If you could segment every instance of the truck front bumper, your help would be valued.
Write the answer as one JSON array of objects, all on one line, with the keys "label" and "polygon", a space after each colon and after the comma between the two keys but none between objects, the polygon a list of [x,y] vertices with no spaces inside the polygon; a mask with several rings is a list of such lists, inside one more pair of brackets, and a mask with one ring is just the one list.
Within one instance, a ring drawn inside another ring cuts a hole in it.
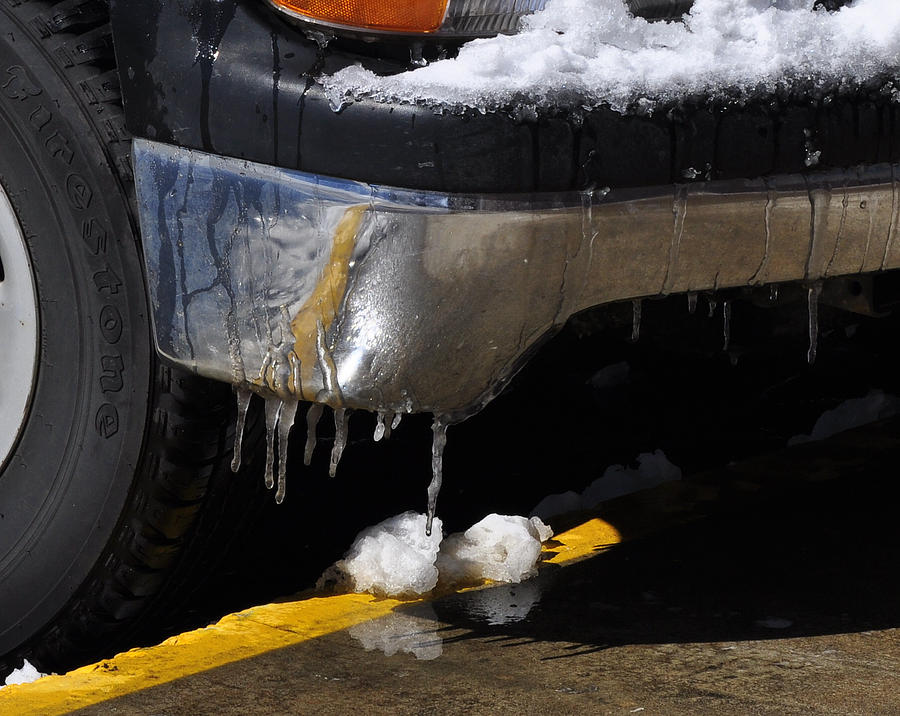
[{"label": "truck front bumper", "polygon": [[575,312],[597,305],[646,297],[834,277],[900,268],[900,193],[892,164],[813,175],[608,191],[604,188],[559,194],[484,196],[406,190],[308,174],[137,139],[133,146],[141,226],[157,348],[166,361],[265,395],[388,412],[428,412],[458,420],[482,408],[514,374],[541,339],[553,333]]}]

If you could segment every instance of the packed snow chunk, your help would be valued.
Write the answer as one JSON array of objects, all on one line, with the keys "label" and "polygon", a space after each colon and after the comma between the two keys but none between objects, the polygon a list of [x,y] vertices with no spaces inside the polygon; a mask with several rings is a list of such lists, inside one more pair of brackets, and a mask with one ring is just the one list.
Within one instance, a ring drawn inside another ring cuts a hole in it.
[{"label": "packed snow chunk", "polygon": [[21,668],[15,669],[7,676],[4,682],[6,686],[31,683],[47,675],[38,671],[28,660],[24,660]]},{"label": "packed snow chunk", "polygon": [[428,604],[417,605],[412,613],[394,612],[384,617],[355,625],[349,629],[350,636],[360,642],[367,651],[376,650],[383,652],[387,656],[393,656],[398,653],[410,653],[420,660],[432,660],[441,656],[443,639],[438,635],[439,624],[433,608]]},{"label": "packed snow chunk", "polygon": [[568,491],[563,493],[552,494],[545,497],[533,508],[530,514],[544,520],[561,515],[579,512],[586,508],[581,494],[572,491]]},{"label": "packed snow chunk", "polygon": [[822,440],[842,432],[897,415],[900,410],[900,398],[880,390],[872,390],[866,396],[848,400],[821,415],[816,422],[810,435],[797,435],[788,440],[788,445],[793,445]]},{"label": "packed snow chunk", "polygon": [[386,520],[359,533],[344,558],[327,570],[316,585],[320,588],[333,583],[337,589],[358,592],[368,592],[381,597],[412,597],[430,592],[438,581],[438,572],[435,563],[442,537],[441,522],[436,517],[431,537],[425,534],[426,515],[410,511]]},{"label": "packed snow chunk", "polygon": [[552,530],[537,517],[509,516],[490,514],[464,532],[451,535],[445,540],[438,555],[437,566],[443,583],[473,583],[485,579],[501,582],[516,583],[536,574],[536,565],[540,556],[542,543],[552,536]]},{"label": "packed snow chunk", "polygon": [[548,0],[545,9],[523,19],[516,35],[475,40],[463,46],[457,56],[393,76],[381,77],[356,65],[320,79],[334,107],[351,97],[365,95],[380,99],[484,109],[513,105],[596,107],[604,104],[622,112],[636,105],[652,108],[655,102],[667,102],[698,94],[748,94],[789,86],[794,82],[823,87],[860,83],[895,70],[900,63],[900,3],[895,0],[857,0],[836,12],[811,11],[813,0],[697,0],[682,22],[649,22],[630,14],[623,0]]},{"label": "packed snow chunk", "polygon": [[662,450],[656,450],[651,453],[644,453],[638,456],[636,467],[628,467],[621,465],[614,465],[607,468],[603,476],[589,485],[582,495],[583,503],[588,510],[604,501],[642,490],[651,488],[666,482],[680,480],[682,475],[681,469],[669,461]]}]

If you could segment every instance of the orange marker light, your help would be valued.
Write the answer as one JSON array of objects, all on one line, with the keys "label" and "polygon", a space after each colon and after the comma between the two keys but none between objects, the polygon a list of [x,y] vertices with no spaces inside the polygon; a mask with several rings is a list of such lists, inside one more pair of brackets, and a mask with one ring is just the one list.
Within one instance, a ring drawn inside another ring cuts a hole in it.
[{"label": "orange marker light", "polygon": [[313,21],[363,29],[398,32],[423,33],[433,33],[439,29],[444,18],[448,0],[270,0],[273,4],[282,9]]}]

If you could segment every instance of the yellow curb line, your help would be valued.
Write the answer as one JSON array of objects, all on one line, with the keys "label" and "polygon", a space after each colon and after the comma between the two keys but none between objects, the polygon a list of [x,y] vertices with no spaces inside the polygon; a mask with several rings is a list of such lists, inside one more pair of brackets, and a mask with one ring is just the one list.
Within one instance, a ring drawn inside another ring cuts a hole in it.
[{"label": "yellow curb line", "polygon": [[[335,632],[387,615],[400,605],[423,602],[427,599],[408,601],[377,599],[370,595],[347,594],[325,597],[311,597],[297,601],[264,605],[226,616],[214,625],[172,637],[154,647],[133,649],[106,660],[74,670],[66,674],[47,676],[33,683],[5,687],[0,692],[0,713],[18,716],[57,716],[131,693]],[[544,563],[563,565],[586,559],[623,540],[614,526],[599,519],[592,519],[556,536],[551,546],[545,547]]]}]

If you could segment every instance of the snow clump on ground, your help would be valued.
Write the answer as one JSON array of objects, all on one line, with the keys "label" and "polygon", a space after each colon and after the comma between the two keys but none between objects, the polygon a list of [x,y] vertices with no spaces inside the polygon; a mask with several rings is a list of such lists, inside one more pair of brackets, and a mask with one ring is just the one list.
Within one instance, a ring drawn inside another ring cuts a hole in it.
[{"label": "snow clump on ground", "polygon": [[897,415],[900,411],[900,398],[877,389],[869,392],[866,396],[847,400],[834,408],[823,413],[817,420],[810,434],[793,436],[788,442],[788,446],[822,440],[845,431]]},{"label": "snow clump on ground", "polygon": [[321,577],[317,586],[322,587],[333,583],[336,589],[357,592],[369,592],[381,597],[409,597],[429,593],[438,583],[438,570],[435,564],[442,537],[442,522],[435,517],[431,536],[426,535],[426,516],[409,511],[360,531],[344,558],[333,565]]},{"label": "snow clump on ground", "polygon": [[634,492],[651,488],[666,482],[680,480],[682,476],[681,469],[669,461],[662,450],[638,455],[635,467],[614,464],[606,469],[603,476],[594,481],[580,494],[573,491],[551,495],[545,498],[532,510],[531,514],[546,520],[559,515],[593,509],[602,502]]},{"label": "snow clump on ground", "polygon": [[636,102],[673,101],[690,95],[768,91],[799,81],[821,87],[864,82],[900,65],[900,3],[895,0],[857,0],[836,12],[810,11],[814,0],[697,0],[682,22],[651,22],[631,16],[623,0],[549,0],[544,10],[523,18],[518,34],[471,41],[462,47],[457,57],[392,76],[381,77],[356,65],[320,79],[333,105],[340,105],[353,96],[369,95],[381,100],[487,109],[521,103],[549,106],[611,107],[624,112]]},{"label": "snow clump on ground", "polygon": [[440,581],[443,586],[470,584],[486,579],[502,582],[516,583],[535,574],[542,543],[552,537],[552,531],[540,519],[491,514],[461,534],[453,534],[442,541],[441,522],[436,517],[431,536],[425,536],[425,515],[407,512],[386,520],[359,533],[345,557],[327,569],[317,584],[318,589],[331,587],[338,591],[368,592],[380,597],[415,597],[432,591]]},{"label": "snow clump on ground", "polygon": [[22,668],[14,669],[6,678],[4,684],[6,686],[24,684],[33,682],[47,675],[38,671],[28,660],[24,660]]},{"label": "snow clump on ground", "polygon": [[536,517],[507,516],[491,514],[462,533],[453,534],[445,539],[438,556],[437,565],[442,581],[453,584],[477,582],[484,579],[500,582],[517,583],[535,574],[542,543],[552,536],[552,530]]}]

